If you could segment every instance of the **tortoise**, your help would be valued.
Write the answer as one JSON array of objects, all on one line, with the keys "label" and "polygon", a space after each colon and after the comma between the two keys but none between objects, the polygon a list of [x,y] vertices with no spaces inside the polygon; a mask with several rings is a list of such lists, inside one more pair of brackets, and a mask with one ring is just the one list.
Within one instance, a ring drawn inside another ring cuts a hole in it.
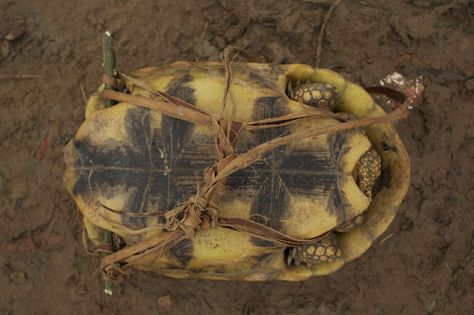
[{"label": "tortoise", "polygon": [[[328,275],[363,254],[391,223],[408,189],[410,176],[410,163],[408,155],[393,125],[385,123],[346,131],[321,135],[276,148],[260,160],[228,177],[225,184],[225,192],[219,201],[218,217],[223,218],[238,218],[258,223],[293,238],[315,240],[301,245],[285,246],[247,232],[220,226],[199,229],[192,238],[185,238],[161,253],[158,259],[134,266],[141,269],[154,271],[170,277],[260,281],[270,279],[295,281],[318,275]],[[164,230],[153,228],[164,222],[163,214],[194,194],[205,169],[216,161],[214,136],[208,127],[171,117],[150,109],[124,102],[106,108],[98,90],[88,101],[84,121],[73,138],[65,147],[65,185],[84,217],[84,227],[91,242],[98,247],[104,246],[104,231],[112,231],[114,238],[113,251],[154,237]],[[278,65],[236,62],[232,64],[232,83],[223,117],[235,121],[246,122],[281,116],[314,107],[347,114],[357,118],[384,116],[385,112],[364,89],[334,71],[301,64]],[[211,114],[218,113],[225,88],[226,76],[224,64],[217,62],[185,62],[181,61],[159,67],[147,67],[130,74],[154,89],[164,92]],[[299,130],[339,124],[335,118],[313,118],[269,129],[241,132],[235,143],[237,152],[243,152],[261,143]],[[129,82],[125,89],[131,95],[151,96],[149,92]]]}]

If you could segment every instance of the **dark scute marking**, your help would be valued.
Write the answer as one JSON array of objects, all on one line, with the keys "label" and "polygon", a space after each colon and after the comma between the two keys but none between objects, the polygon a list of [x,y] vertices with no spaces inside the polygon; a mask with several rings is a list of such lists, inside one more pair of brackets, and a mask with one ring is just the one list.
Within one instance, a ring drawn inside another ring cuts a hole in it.
[{"label": "dark scute marking", "polygon": [[[91,168],[89,171],[82,171],[81,175],[73,191],[74,194],[92,194],[95,198],[100,191],[99,187],[113,187],[119,184],[132,188],[136,188],[137,193],[134,197],[125,207],[127,209],[113,209],[120,211],[143,212],[147,212],[149,190],[147,187],[151,173],[149,170],[153,165],[158,168],[164,168],[163,159],[156,157],[152,163],[151,157],[148,151],[149,144],[147,141],[150,135],[150,119],[148,110],[140,107],[135,107],[127,110],[124,119],[124,126],[130,142],[128,143],[122,143],[121,147],[111,149],[107,147],[107,143],[103,143],[96,145],[92,145],[91,137],[96,135],[90,134],[80,141],[76,140],[74,144],[83,164],[82,167]],[[146,226],[146,218],[137,218],[125,217],[123,223],[129,226],[140,227]],[[131,169],[137,169],[142,170],[137,172]],[[113,169],[113,167],[118,167],[124,169]]]},{"label": "dark scute marking", "polygon": [[273,90],[277,90],[278,88],[276,77],[274,81],[272,80],[266,75],[267,73],[250,69],[249,72],[249,81],[253,81],[254,85],[258,85],[261,87]]},{"label": "dark scute marking", "polygon": [[392,145],[388,142],[386,141],[382,141],[382,148],[386,151],[392,151],[398,153],[398,149],[397,147]]},{"label": "dark scute marking", "polygon": [[162,137],[163,151],[165,156],[166,164],[169,168],[174,168],[178,161],[177,156],[182,148],[186,143],[187,140],[192,136],[193,124],[178,119],[163,115],[162,122]]},{"label": "dark scute marking", "polygon": [[74,187],[72,191],[72,194],[75,196],[82,196],[86,197],[89,193],[90,194],[88,183],[88,176],[83,172],[76,182]]},{"label": "dark scute marking", "polygon": [[[195,193],[196,183],[202,180],[202,170],[214,162],[214,143],[201,138],[192,140],[193,125],[183,121],[162,116],[162,129],[152,129],[150,111],[141,107],[134,107],[127,110],[123,122],[130,142],[121,143],[119,147],[107,147],[108,143],[101,143],[97,145],[91,145],[94,134],[92,133],[83,139],[74,141],[75,150],[79,155],[78,166],[86,168],[82,170],[73,190],[73,195],[95,195],[99,193],[98,187],[113,187],[119,184],[136,191],[135,196],[130,196],[123,209],[112,209],[117,211],[136,212],[162,211],[171,209],[178,203],[187,199],[190,195]],[[122,223],[129,227],[138,228],[146,226],[146,218],[139,218],[123,215]],[[89,175],[92,168],[93,172],[91,179],[92,192],[89,186]]]},{"label": "dark scute marking", "polygon": [[83,138],[80,147],[76,149],[83,162],[82,167],[102,166],[117,167],[124,167],[147,168],[149,163],[147,158],[145,158],[143,152],[134,150],[126,144],[123,144],[122,149],[118,148],[114,149],[105,148],[105,144],[93,145],[91,143],[90,136]]},{"label": "dark scute marking", "polygon": [[252,244],[258,247],[271,248],[278,247],[278,245],[274,242],[264,239],[257,237],[252,236],[250,240]]},{"label": "dark scute marking", "polygon": [[[345,211],[346,207],[345,198],[339,186],[339,182],[336,180],[336,186],[331,191],[329,197],[328,205],[325,212],[335,215],[339,218],[341,218],[345,221],[346,214]],[[329,141],[334,162],[336,163],[338,169],[339,169],[340,161],[341,157],[348,152],[349,148],[345,147],[347,136],[346,138],[346,133],[338,133],[329,135]]]},{"label": "dark scute marking", "polygon": [[259,255],[255,256],[255,260],[258,262],[263,263],[268,260],[272,258],[274,255],[274,253],[266,253]]},{"label": "dark scute marking", "polygon": [[171,248],[170,251],[177,259],[183,267],[185,267],[193,257],[193,244],[192,240],[186,239],[185,239],[180,242]]},{"label": "dark scute marking", "polygon": [[318,172],[316,171],[321,171],[325,172],[329,170],[334,170],[336,166],[336,162],[333,157],[328,159],[323,157],[315,152],[312,154],[306,151],[302,152],[296,151],[292,151],[286,156],[281,164],[281,169],[284,170],[309,171]]},{"label": "dark scute marking", "polygon": [[174,208],[177,204],[182,202],[188,199],[192,195],[196,194],[196,184],[202,181],[202,169],[196,169],[195,171],[189,170],[172,170],[170,180],[171,191],[171,195],[168,203],[165,209],[170,209]]},{"label": "dark scute marking", "polygon": [[390,188],[392,179],[392,170],[390,166],[383,169],[382,168],[381,174],[374,184],[373,188],[372,189],[372,196],[376,196],[378,192],[380,192],[384,187],[386,188]]},{"label": "dark scute marking", "polygon": [[[117,211],[142,213],[150,211],[155,211],[159,209],[149,209],[150,204],[157,204],[161,206],[162,202],[162,194],[167,188],[168,175],[163,172],[139,172],[132,170],[123,170],[105,169],[101,171],[94,171],[91,180],[91,187],[95,195],[101,193],[103,198],[114,198],[103,194],[108,192],[107,187],[113,188],[117,184],[134,190],[135,194],[130,195],[122,209],[112,209]],[[136,218],[123,214],[122,219],[122,223],[130,227],[139,228],[146,226],[146,218]],[[85,173],[81,178],[87,183],[88,177]],[[105,207],[111,207],[105,204],[104,204]]]},{"label": "dark scute marking", "polygon": [[210,136],[192,134],[187,142],[183,145],[175,158],[177,159],[175,166],[179,168],[185,168],[192,169],[201,170],[201,176],[203,170],[208,167],[214,162],[216,158],[215,147],[215,140]]},{"label": "dark scute marking", "polygon": [[[277,170],[281,161],[288,150],[288,146],[281,146],[265,155],[258,165],[256,162],[253,167],[243,170],[247,172],[257,172],[260,178],[259,191],[253,199],[250,213],[252,220],[278,230],[281,228],[281,220],[285,215],[288,204],[287,192],[281,178],[277,175]],[[255,101],[254,106],[253,118],[257,120],[281,116],[288,113],[287,102],[280,97],[269,96],[271,97],[260,97]],[[288,133],[288,127],[280,127],[276,128],[271,128],[258,131],[256,137],[257,144],[249,144],[254,146],[265,142]]]},{"label": "dark scute marking", "polygon": [[[172,171],[176,168],[179,161],[179,154],[188,143],[192,135],[194,125],[188,122],[164,115],[162,117],[161,142],[160,153],[164,155],[166,164],[172,173],[169,180],[167,189],[164,193],[165,197],[160,205],[163,209],[168,210],[174,208],[177,204],[185,199],[181,193],[176,188],[174,184],[173,178],[177,173]],[[185,85],[192,81],[192,76],[188,73],[183,74],[179,73],[179,77],[171,82],[166,91],[169,94],[189,103],[194,106],[196,101],[193,89]]]},{"label": "dark scute marking", "polygon": [[346,218],[345,217],[345,204],[343,196],[343,193],[341,192],[340,192],[337,188],[333,189],[329,192],[329,197],[328,204],[326,210],[326,212],[332,215],[336,215],[338,218],[342,218],[342,222],[344,222]]},{"label": "dark scute marking", "polygon": [[286,187],[291,194],[311,195],[315,195],[319,192],[324,194],[330,191],[337,189],[337,179],[336,174],[327,173],[313,174],[284,174],[280,175],[284,182]]},{"label": "dark scute marking", "polygon": [[281,230],[282,225],[280,220],[285,217],[285,213],[289,203],[286,189],[280,177],[275,174],[271,174],[264,179],[262,186],[256,197],[253,201],[251,207],[251,219],[256,222],[260,223],[277,230]]},{"label": "dark scute marking", "polygon": [[191,87],[185,85],[193,81],[193,77],[188,73],[186,73],[177,78],[177,80],[173,80],[169,85],[166,91],[166,93],[185,101],[194,106],[196,105],[195,90]]},{"label": "dark scute marking", "polygon": [[[87,135],[80,141],[76,140],[75,144],[77,151],[83,162],[83,167],[101,166],[108,167],[129,167],[145,169],[150,168],[150,159],[147,153],[146,139],[149,135],[149,123],[148,109],[138,107],[128,109],[124,119],[124,123],[127,133],[130,138],[131,143],[122,143],[121,148],[107,148],[107,143],[102,143],[98,145],[92,145],[91,137],[94,137],[94,134]],[[156,167],[163,167],[163,160],[158,158],[154,162]]]},{"label": "dark scute marking", "polygon": [[[254,120],[258,120],[262,119],[278,117],[289,113],[288,104],[288,100],[287,100],[280,96],[264,96],[256,99],[254,103],[254,111],[253,116]],[[269,129],[274,129],[273,127]]]},{"label": "dark scute marking", "polygon": [[[160,215],[158,218],[158,224],[166,224],[167,220],[164,215]],[[159,209],[165,209],[163,208],[159,207],[161,208]]]},{"label": "dark scute marking", "polygon": [[[148,150],[149,142],[146,141],[150,139],[150,117],[148,109],[137,107],[129,108],[125,116],[125,127],[130,138],[136,147],[140,148],[144,151],[146,151],[142,153],[149,153]],[[148,166],[152,166],[149,154],[143,154],[142,158],[148,162]]]},{"label": "dark scute marking", "polygon": [[220,274],[227,274],[227,271],[225,266],[218,266],[216,267],[215,267],[213,271],[215,272],[213,273]]},{"label": "dark scute marking", "polygon": [[[109,148],[107,143],[91,144],[97,142],[91,140],[95,136],[93,132],[80,141],[76,140],[74,144],[84,167],[74,189],[73,194],[91,195],[97,199],[99,193],[107,192],[107,188],[112,188],[117,185],[122,185],[127,188],[135,190],[136,194],[125,204],[123,209],[112,209],[117,211],[136,212],[148,212],[149,198],[157,198],[163,190],[162,182],[167,179],[163,171],[164,167],[164,159],[149,150],[152,142],[149,110],[141,107],[134,107],[127,110],[123,122],[129,142],[122,142],[120,147]],[[146,218],[135,218],[123,215],[122,223],[130,227],[138,228],[146,226]],[[104,128],[109,127],[105,124]]]},{"label": "dark scute marking", "polygon": [[[150,145],[150,133],[151,131],[149,110],[137,107],[128,110],[125,119],[125,126],[128,134],[135,147],[141,148],[142,158],[144,167],[152,168],[154,164],[163,167],[163,160],[161,159],[152,160]],[[145,177],[140,181],[129,182],[131,178],[127,178],[126,182],[128,185],[133,184],[138,189],[134,199],[131,203],[129,211],[141,213],[148,211],[148,198],[152,173],[148,171]],[[122,219],[126,225],[137,227],[146,227],[146,218],[135,218],[127,216]]]},{"label": "dark scute marking", "polygon": [[[307,150],[296,150],[290,151],[289,147],[285,146],[280,147],[266,154],[261,161],[246,169],[240,171],[230,177],[228,183],[232,189],[242,191],[246,189],[251,191],[251,219],[279,231],[282,227],[281,220],[287,216],[290,194],[309,195],[314,196],[318,194],[329,195],[329,202],[327,211],[340,217],[344,217],[345,205],[343,196],[338,184],[338,179],[340,171],[340,158],[349,149],[345,147],[346,141],[345,133],[328,135],[329,149],[326,155],[319,152],[311,152]],[[288,112],[285,103],[280,102],[279,97],[262,97],[255,101],[254,119],[262,119],[284,115]],[[258,131],[256,137],[256,144],[262,143],[274,138],[285,135],[289,130],[285,127],[273,128]],[[255,146],[254,142],[249,146]]]},{"label": "dark scute marking", "polygon": [[81,142],[74,138],[63,148],[64,160],[65,162],[69,168],[76,169],[81,168],[83,163],[80,155],[78,154],[77,149],[81,146]]},{"label": "dark scute marking", "polygon": [[[229,190],[233,192],[237,192],[240,196],[255,196],[260,188],[263,178],[260,172],[253,171],[249,169],[240,170],[232,174],[227,178],[226,185]],[[227,194],[223,196],[224,199],[227,195]]]},{"label": "dark scute marking", "polygon": [[336,163],[339,163],[340,157],[347,151],[344,151],[344,146],[346,142],[346,133],[342,133],[338,132],[340,133],[331,134],[328,136],[328,140],[330,144],[331,152],[333,154],[333,158]]},{"label": "dark scute marking", "polygon": [[[164,115],[162,117],[162,142],[164,145],[164,151],[166,155],[167,164],[170,169],[174,168],[178,161],[178,155],[182,149],[187,143],[191,137],[194,125],[192,123]],[[188,83],[192,81],[192,76],[189,74],[184,74],[175,81],[172,81],[166,91],[169,94],[187,102],[192,105],[195,105],[194,89],[184,86]]]}]

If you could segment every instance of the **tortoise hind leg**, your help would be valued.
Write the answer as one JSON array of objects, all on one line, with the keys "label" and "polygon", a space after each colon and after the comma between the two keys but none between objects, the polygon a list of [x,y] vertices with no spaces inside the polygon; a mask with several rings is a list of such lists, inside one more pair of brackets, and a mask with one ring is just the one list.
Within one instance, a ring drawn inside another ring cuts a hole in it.
[{"label": "tortoise hind leg", "polygon": [[380,176],[381,174],[381,158],[379,154],[372,148],[363,155],[358,162],[355,168],[356,172],[355,177],[357,184],[364,194],[371,199],[373,199],[372,192],[374,185]]},{"label": "tortoise hind leg", "polygon": [[315,264],[322,264],[334,262],[337,258],[341,256],[342,252],[337,242],[336,236],[334,232],[330,232],[323,238],[319,240],[312,244],[308,244],[290,248],[287,254],[286,261],[289,266],[293,263],[298,266],[302,263],[306,264],[308,268]]},{"label": "tortoise hind leg", "polygon": [[[355,167],[354,172],[354,179],[362,192],[371,200],[373,199],[373,188],[381,174],[381,157],[372,147],[360,158]],[[336,227],[335,231],[340,232],[347,232],[355,228],[363,225],[366,220],[367,214],[364,212]]]}]

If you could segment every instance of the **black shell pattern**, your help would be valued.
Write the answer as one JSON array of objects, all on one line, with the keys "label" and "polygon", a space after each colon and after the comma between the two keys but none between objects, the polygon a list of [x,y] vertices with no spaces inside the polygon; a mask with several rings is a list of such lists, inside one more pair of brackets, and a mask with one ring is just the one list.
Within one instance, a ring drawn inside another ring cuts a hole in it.
[{"label": "black shell pattern", "polygon": [[[152,128],[150,110],[139,107],[130,107],[127,112],[123,121],[129,141],[114,150],[106,150],[100,145],[91,145],[93,134],[80,139],[73,139],[76,150],[80,157],[80,175],[73,191],[74,195],[89,194],[91,189],[105,191],[104,187],[110,187],[118,184],[133,188],[134,193],[123,208],[114,210],[142,213],[158,210],[153,205],[158,205],[159,210],[169,210],[195,193],[196,186],[202,179],[203,170],[215,162],[214,141],[210,136],[196,135],[192,123],[161,115],[161,129]],[[278,148],[250,167],[237,172],[229,177],[227,181],[228,193],[222,198],[227,199],[240,195],[251,196],[251,212],[254,220],[276,229],[280,229],[282,219],[287,216],[288,198],[292,196],[312,194],[331,194],[327,211],[333,215],[344,216],[345,199],[337,184],[340,173],[338,161],[343,154],[346,138],[344,133],[329,135],[329,155],[322,156],[315,152],[293,150],[285,146]],[[275,117],[289,113],[287,96],[283,93],[255,99],[253,111],[253,120]],[[187,84],[194,79],[185,70],[176,71],[175,76],[166,89],[167,93],[184,100],[191,104],[196,103],[196,92]],[[245,71],[248,79],[256,88],[277,89],[276,83],[278,74],[276,70],[263,73],[243,67],[236,66],[233,71]],[[254,137],[246,137],[244,141],[237,141],[237,151],[242,152],[263,142],[288,133],[288,129],[283,127],[257,131]],[[146,227],[146,219],[123,216],[122,223],[131,228]]]}]

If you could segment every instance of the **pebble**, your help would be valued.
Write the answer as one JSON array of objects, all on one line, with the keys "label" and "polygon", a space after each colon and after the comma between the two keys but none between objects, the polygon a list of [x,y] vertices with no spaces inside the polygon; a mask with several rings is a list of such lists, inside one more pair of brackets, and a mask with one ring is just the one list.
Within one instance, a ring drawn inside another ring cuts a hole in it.
[{"label": "pebble", "polygon": [[474,90],[474,78],[470,78],[472,79],[468,79],[464,84],[467,90],[471,91]]},{"label": "pebble", "polygon": [[10,273],[9,278],[13,283],[19,285],[25,284],[29,281],[28,280],[25,273],[17,271]]},{"label": "pebble", "polygon": [[0,60],[1,60],[5,58],[9,55],[10,51],[10,45],[8,41],[4,40],[0,40]]},{"label": "pebble", "polygon": [[28,186],[27,182],[22,181],[18,181],[14,183],[13,183],[10,196],[13,199],[23,199],[27,197],[28,195]]},{"label": "pebble", "polygon": [[161,312],[165,312],[170,311],[173,306],[173,303],[170,295],[166,295],[164,296],[163,296],[158,299],[158,303],[159,309]]}]

